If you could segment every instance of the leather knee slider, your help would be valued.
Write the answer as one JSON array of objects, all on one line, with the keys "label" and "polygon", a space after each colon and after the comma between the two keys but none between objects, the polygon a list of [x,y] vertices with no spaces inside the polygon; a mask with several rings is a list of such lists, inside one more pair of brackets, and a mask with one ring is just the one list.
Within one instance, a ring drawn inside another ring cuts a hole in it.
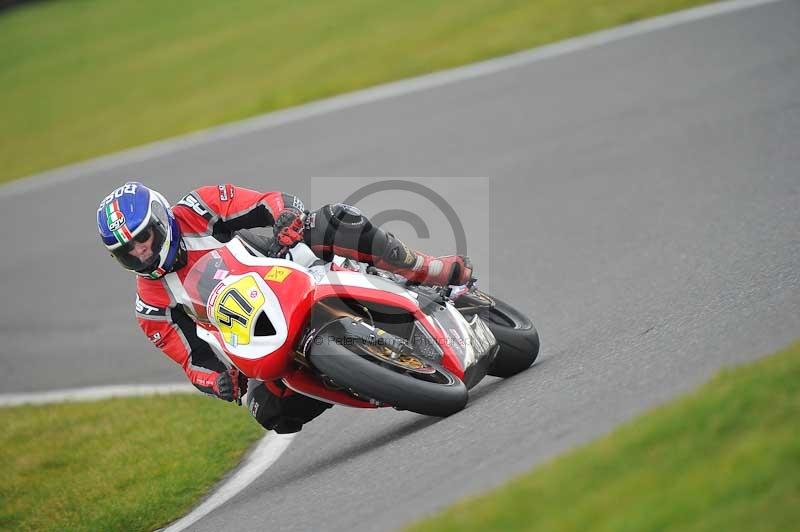
[{"label": "leather knee slider", "polygon": [[323,260],[330,261],[333,255],[333,247],[362,251],[366,247],[365,243],[371,239],[374,228],[367,218],[356,208],[345,204],[328,204],[309,214],[306,220],[305,241]]},{"label": "leather knee slider", "polygon": [[338,228],[352,228],[361,230],[370,222],[363,215],[359,209],[353,206],[341,203],[326,205],[324,209],[329,213],[331,224]]}]

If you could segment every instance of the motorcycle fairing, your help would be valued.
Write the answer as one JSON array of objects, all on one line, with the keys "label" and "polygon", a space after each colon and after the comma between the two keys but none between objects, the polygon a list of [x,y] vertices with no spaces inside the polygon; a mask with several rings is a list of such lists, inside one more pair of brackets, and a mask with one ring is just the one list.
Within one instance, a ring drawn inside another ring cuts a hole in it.
[{"label": "motorcycle fairing", "polygon": [[295,369],[285,376],[281,381],[291,390],[314,398],[329,403],[358,408],[378,408],[376,404],[354,397],[345,391],[327,387],[308,372],[302,369]]},{"label": "motorcycle fairing", "polygon": [[[469,323],[450,305],[381,277],[350,271],[335,271],[319,266],[308,268],[287,260],[255,256],[236,238],[223,247],[208,253],[195,264],[184,281],[197,321],[198,335],[207,342],[220,357],[250,377],[266,381],[281,379],[293,390],[330,402],[360,407],[371,406],[368,402],[350,396],[347,392],[328,388],[305,370],[292,367],[295,351],[313,309],[330,299],[351,300],[398,309],[407,312],[424,332],[425,339],[441,352],[438,362],[469,386],[481,378],[497,351],[495,339],[482,323],[473,319]],[[273,334],[256,334],[257,321],[263,313],[274,329]],[[243,319],[234,324],[236,314]],[[228,295],[235,292],[241,297]]]},{"label": "motorcycle fairing", "polygon": [[[425,337],[430,337],[442,355],[432,360],[440,363],[462,380],[468,371],[471,380],[475,383],[485,375],[485,368],[489,366],[496,353],[496,340],[483,322],[478,318],[468,322],[450,305],[433,304],[420,294],[403,288],[394,282],[377,276],[366,277],[361,273],[342,271],[327,271],[324,276],[316,276],[317,286],[314,296],[315,303],[319,304],[330,298],[349,299],[399,308],[411,314],[419,325],[425,328]],[[415,338],[411,332],[410,338]]]},{"label": "motorcycle fairing", "polygon": [[216,353],[250,377],[266,381],[278,379],[288,371],[297,338],[301,333],[313,303],[314,280],[306,268],[287,260],[253,256],[237,238],[222,247],[209,253],[198,261],[186,277],[184,284],[197,318],[197,332],[199,337],[211,345]]}]

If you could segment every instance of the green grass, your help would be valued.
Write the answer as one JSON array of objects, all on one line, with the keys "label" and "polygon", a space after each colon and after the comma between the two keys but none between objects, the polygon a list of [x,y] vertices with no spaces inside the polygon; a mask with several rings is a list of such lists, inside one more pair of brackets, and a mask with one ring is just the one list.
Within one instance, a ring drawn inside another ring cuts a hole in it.
[{"label": "green grass", "polygon": [[447,1],[331,0],[249,0],[170,2],[150,0],[37,2],[0,13],[0,182],[120,149],[348,91],[491,57],[699,4],[708,0],[451,0]]},{"label": "green grass", "polygon": [[484,496],[463,501],[431,519],[417,523],[411,531],[529,530],[534,531],[677,531],[740,532],[800,530],[800,342],[777,354],[749,365],[725,371],[692,394],[630,422],[608,436],[562,456]]},{"label": "green grass", "polygon": [[181,516],[228,470],[237,463],[246,449],[265,432],[243,408],[202,396],[175,395],[111,400],[100,402],[0,408],[0,463],[4,469],[0,485],[0,530],[108,531],[115,530],[151,530]]},{"label": "green grass", "polygon": [[[780,531],[799,530],[800,510],[800,342],[777,354],[749,365],[724,371],[697,391],[626,424],[608,436],[562,456],[484,496],[463,501],[439,515],[411,527],[412,531],[529,530],[556,531]],[[0,530],[151,530],[181,516],[241,457],[245,449],[264,433],[243,408],[203,397],[179,395],[0,409],[0,463],[5,468],[0,488]]]}]

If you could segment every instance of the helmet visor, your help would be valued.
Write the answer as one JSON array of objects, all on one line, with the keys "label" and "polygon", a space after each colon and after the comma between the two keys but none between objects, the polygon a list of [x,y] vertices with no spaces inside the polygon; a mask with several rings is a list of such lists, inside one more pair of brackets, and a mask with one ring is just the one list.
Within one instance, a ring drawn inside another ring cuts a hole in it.
[{"label": "helmet visor", "polygon": [[141,273],[149,273],[155,270],[160,262],[160,254],[167,237],[167,227],[156,218],[152,217],[149,223],[137,233],[133,237],[129,242],[111,251],[112,255],[121,263],[124,268]]}]

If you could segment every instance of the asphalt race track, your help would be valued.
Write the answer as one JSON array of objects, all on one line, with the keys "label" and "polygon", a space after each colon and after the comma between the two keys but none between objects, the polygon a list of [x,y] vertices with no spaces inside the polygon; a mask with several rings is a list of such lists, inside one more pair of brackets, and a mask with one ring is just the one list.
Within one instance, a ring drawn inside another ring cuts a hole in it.
[{"label": "asphalt race track", "polygon": [[267,474],[191,529],[380,530],[395,528],[465,495],[483,491],[557,453],[607,431],[637,413],[702,382],[721,366],[736,364],[784,346],[800,334],[800,2],[788,0],[692,22],[465,81],[368,104],[98,172],[23,194],[0,194],[0,217],[4,247],[0,260],[0,393],[27,392],[106,384],[182,381],[180,369],[152,348],[133,322],[134,282],[102,251],[93,221],[97,202],[126,178],[136,178],[157,186],[172,200],[199,184],[223,182],[313,195],[311,176],[488,176],[490,194],[478,197],[449,179],[448,198],[476,208],[458,215],[486,219],[492,253],[476,258],[494,292],[531,314],[540,331],[543,349],[538,365],[510,380],[489,379],[473,390],[467,410],[443,420],[392,411],[363,412],[337,407],[306,427]]}]

